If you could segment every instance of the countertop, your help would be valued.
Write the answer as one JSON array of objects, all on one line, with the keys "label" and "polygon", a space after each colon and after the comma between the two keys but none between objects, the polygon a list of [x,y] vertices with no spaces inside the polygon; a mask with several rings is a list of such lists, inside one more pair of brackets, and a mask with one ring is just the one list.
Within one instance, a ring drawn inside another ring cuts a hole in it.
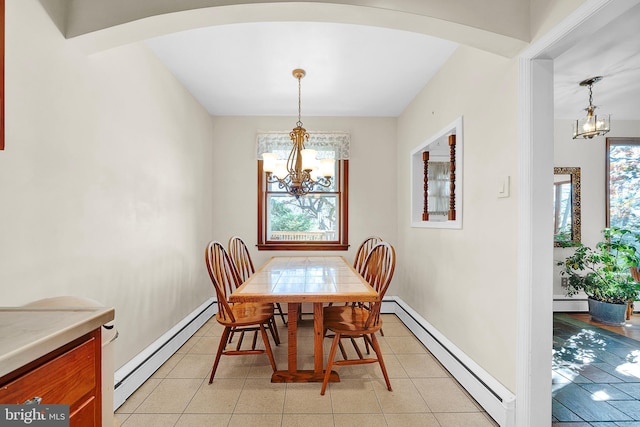
[{"label": "countertop", "polygon": [[0,377],[5,375],[60,347],[77,338],[98,328],[114,319],[114,309],[106,307],[8,307],[0,308]]}]

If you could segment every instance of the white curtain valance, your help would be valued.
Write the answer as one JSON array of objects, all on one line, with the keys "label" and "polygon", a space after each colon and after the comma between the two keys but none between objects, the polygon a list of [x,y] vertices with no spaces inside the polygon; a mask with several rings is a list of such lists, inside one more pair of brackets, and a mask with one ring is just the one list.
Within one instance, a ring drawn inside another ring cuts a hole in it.
[{"label": "white curtain valance", "polygon": [[[325,132],[309,131],[309,141],[305,144],[305,148],[317,150],[317,159],[332,158],[338,160],[349,159],[349,154],[350,134],[345,132]],[[292,148],[292,142],[289,135],[290,131],[272,131],[268,132],[258,132],[257,137],[257,159],[262,160],[262,153],[276,153],[280,159],[286,159]]]}]

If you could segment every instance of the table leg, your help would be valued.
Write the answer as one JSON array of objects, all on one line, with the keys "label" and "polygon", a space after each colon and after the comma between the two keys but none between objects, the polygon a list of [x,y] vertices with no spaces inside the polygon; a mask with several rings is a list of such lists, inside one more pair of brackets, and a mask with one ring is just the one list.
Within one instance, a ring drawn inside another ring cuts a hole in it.
[{"label": "table leg", "polygon": [[[298,315],[300,308],[300,303],[288,303],[288,367],[286,371],[279,370],[273,373],[271,380],[272,383],[309,382],[322,382],[324,378],[323,359],[323,303],[314,303],[314,370],[297,370],[297,329]],[[339,375],[335,372],[331,372],[329,382],[339,382]]]},{"label": "table leg", "polygon": [[288,303],[288,308],[288,372],[292,374],[297,371],[297,329],[298,315],[300,307],[300,303]]},{"label": "table leg", "polygon": [[323,342],[324,338],[323,319],[323,303],[313,303],[314,315],[314,372],[323,374]]}]

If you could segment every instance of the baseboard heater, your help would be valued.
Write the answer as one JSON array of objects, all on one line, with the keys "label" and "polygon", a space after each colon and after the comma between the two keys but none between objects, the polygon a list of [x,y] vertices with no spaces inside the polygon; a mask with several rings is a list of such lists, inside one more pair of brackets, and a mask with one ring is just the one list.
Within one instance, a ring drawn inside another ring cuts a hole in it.
[{"label": "baseboard heater", "polygon": [[209,299],[131,360],[115,372],[114,403],[114,411],[122,405],[130,395],[152,376],[155,371],[163,364],[190,338],[214,315],[217,310],[214,298]]},{"label": "baseboard heater", "polygon": [[383,313],[394,313],[412,332],[417,338],[449,372],[501,427],[515,427],[515,395],[483,369],[461,350],[451,342],[434,327],[398,297],[384,298],[382,309]]},{"label": "baseboard heater", "polygon": [[[398,297],[384,297],[381,312],[387,314],[395,314],[412,332],[418,339],[484,409],[501,427],[515,427],[515,396],[452,343],[435,328]],[[115,372],[114,410],[121,406],[130,395],[138,388],[196,332],[205,322],[215,314],[217,307],[212,297],[124,366]]]}]

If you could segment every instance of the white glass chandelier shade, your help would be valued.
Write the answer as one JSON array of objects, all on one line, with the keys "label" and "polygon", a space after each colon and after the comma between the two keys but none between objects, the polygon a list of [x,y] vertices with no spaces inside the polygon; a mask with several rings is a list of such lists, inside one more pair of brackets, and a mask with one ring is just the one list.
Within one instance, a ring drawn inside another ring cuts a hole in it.
[{"label": "white glass chandelier shade", "polygon": [[592,104],[592,85],[602,79],[602,76],[597,76],[580,82],[580,86],[588,86],[589,90],[589,106],[585,109],[587,113],[586,117],[576,120],[573,127],[573,139],[580,137],[587,139],[592,139],[593,137],[603,135],[610,131],[610,115],[606,114],[595,115],[595,109],[598,108]]},{"label": "white glass chandelier shade", "polygon": [[300,118],[301,114],[300,79],[305,76],[305,70],[295,69],[292,74],[298,81],[298,119],[297,126],[289,133],[293,145],[286,162],[278,159],[276,153],[263,153],[263,169],[267,176],[267,183],[277,183],[279,187],[297,198],[305,195],[317,187],[327,188],[331,186],[334,174],[335,160],[329,159],[317,160],[317,151],[312,149],[306,149],[305,144],[309,139],[309,135],[303,127]]}]

